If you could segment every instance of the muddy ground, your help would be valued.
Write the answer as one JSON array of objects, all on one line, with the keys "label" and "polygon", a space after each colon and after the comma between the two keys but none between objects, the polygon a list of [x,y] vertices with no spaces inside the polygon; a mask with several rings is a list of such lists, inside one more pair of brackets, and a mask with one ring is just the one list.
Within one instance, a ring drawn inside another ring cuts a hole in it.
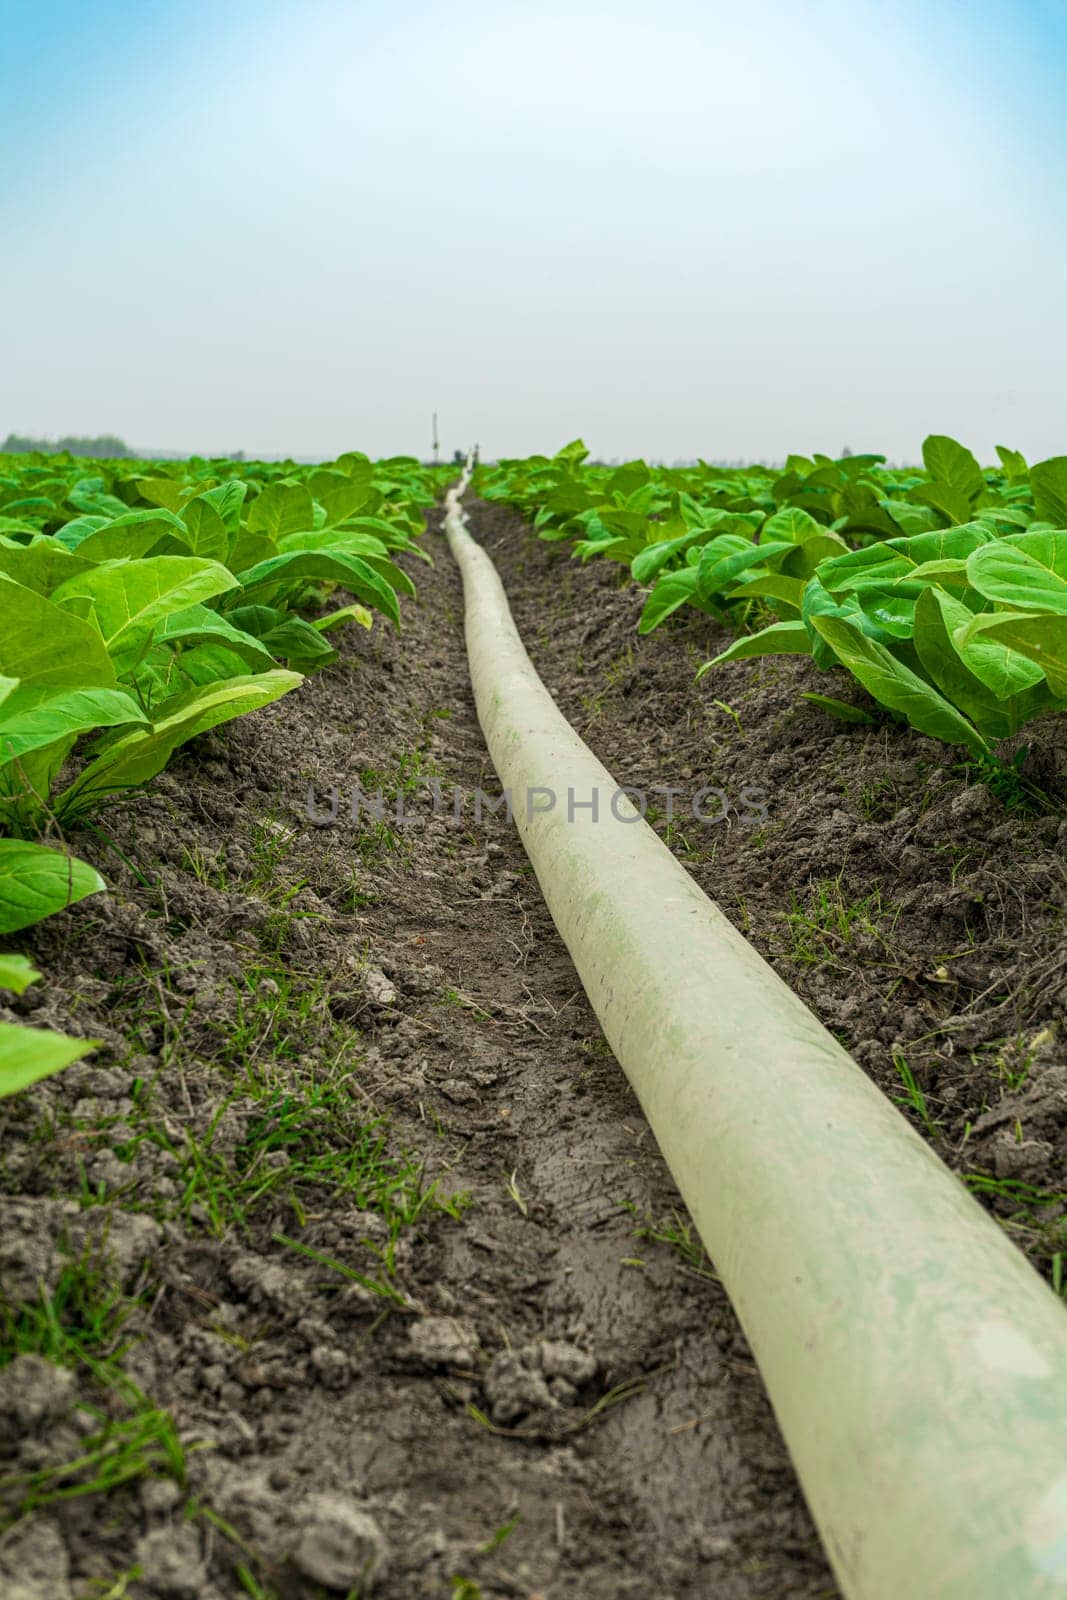
[{"label": "muddy ground", "polygon": [[[6,1600],[236,1600],[236,1596],[585,1600],[811,1600],[836,1594],[746,1345],[553,929],[516,838],[501,819],[451,814],[451,789],[495,788],[468,691],[456,572],[438,538],[402,635],[349,633],[343,661],[273,707],[197,741],[156,784],[69,841],[106,873],[112,892],[51,919],[19,942],[46,975],[5,1013],[103,1041],[90,1060],[0,1109],[0,1361],[0,1464],[0,1589]],[[797,698],[796,662],[739,664],[695,688],[689,669],[715,647],[701,618],[640,641],[633,630],[640,600],[609,565],[581,568],[498,509],[481,507],[471,520],[497,558],[532,655],[561,704],[622,783],[767,789],[767,820],[750,825],[655,821],[687,866],[878,1079],[957,1168],[977,1176],[1004,1222],[1048,1271],[1061,1241],[1067,1066],[1054,1024],[1064,1009],[1063,824],[1010,812],[944,751],[898,728],[837,725]],[[347,815],[358,782],[404,800],[407,818]]]}]

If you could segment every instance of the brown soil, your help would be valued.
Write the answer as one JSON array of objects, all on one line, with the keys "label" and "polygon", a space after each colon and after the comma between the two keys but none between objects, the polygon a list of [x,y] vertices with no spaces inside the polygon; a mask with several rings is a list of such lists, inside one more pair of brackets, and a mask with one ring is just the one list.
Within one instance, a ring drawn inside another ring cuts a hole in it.
[{"label": "brown soil", "polygon": [[[757,1375],[727,1300],[693,1238],[636,1102],[604,1044],[515,837],[502,820],[436,816],[423,782],[493,787],[467,684],[458,578],[439,540],[404,633],[350,634],[346,660],[276,705],[199,741],[147,792],[116,806],[69,843],[103,869],[112,888],[15,941],[41,965],[46,981],[0,1013],[102,1040],[89,1060],[0,1108],[2,1344],[56,1354],[56,1340],[31,1309],[47,1302],[97,1365],[64,1353],[65,1369],[26,1353],[0,1370],[0,1504],[16,1514],[34,1473],[39,1494],[87,1483],[71,1464],[99,1429],[161,1407],[185,1445],[185,1481],[161,1464],[115,1488],[48,1502],[0,1535],[0,1591],[9,1599],[236,1600],[251,1593],[303,1600],[334,1594],[542,1600],[755,1600],[836,1593]],[[633,672],[606,692],[604,667],[629,645],[634,602],[596,573],[575,571],[493,512],[485,520],[539,661],[573,715],[584,695],[606,695],[587,732],[617,770],[658,772],[670,758],[706,771],[710,733],[728,761],[730,723],[684,722],[697,698],[663,640],[640,648]],[[410,788],[408,821],[314,826],[305,809],[309,781],[321,807],[369,769]],[[788,860],[767,854],[749,887],[758,935],[788,880]],[[389,1245],[390,1182],[439,1188]],[[790,717],[768,700],[767,740]],[[810,828],[809,861],[833,844]]]}]

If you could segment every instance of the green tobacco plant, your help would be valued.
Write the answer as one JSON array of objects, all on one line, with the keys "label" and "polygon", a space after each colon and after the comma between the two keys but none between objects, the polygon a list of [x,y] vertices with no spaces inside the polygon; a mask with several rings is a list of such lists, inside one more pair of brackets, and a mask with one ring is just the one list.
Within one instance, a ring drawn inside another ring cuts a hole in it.
[{"label": "green tobacco plant", "polygon": [[[1014,735],[1025,722],[1042,713],[1067,708],[1067,532],[1036,529],[999,536],[985,522],[975,521],[940,532],[892,540],[820,562],[802,595],[800,625],[789,628],[790,648],[812,655],[819,666],[845,666],[880,705],[905,717],[917,730],[950,743],[962,743],[980,757],[988,756],[993,742]],[[731,659],[781,651],[784,627],[780,624],[736,642],[700,671]]]},{"label": "green tobacco plant", "polygon": [[[399,626],[401,597],[414,595],[414,584],[393,558],[412,549],[441,475],[406,457],[375,463],[353,451],[324,467],[200,460],[162,464],[23,456],[0,460],[0,830],[32,837],[50,816],[65,822],[84,818],[115,793],[151,779],[187,739],[276,699],[337,657],[327,635],[350,621],[368,628],[377,613]],[[340,586],[352,598],[318,616],[328,595]]]},{"label": "green tobacco plant", "polygon": [[[633,580],[650,589],[637,627],[648,633],[688,605],[736,628],[736,639],[701,669],[698,676],[727,662],[774,654],[809,655],[820,669],[846,670],[880,706],[928,736],[964,746],[986,763],[994,745],[1040,714],[1067,708],[1067,456],[1029,466],[1018,452],[999,446],[999,468],[983,469],[969,450],[948,436],[932,435],[923,444],[923,468],[888,468],[882,456],[790,456],[783,468],[651,467],[640,461],[612,469],[590,464],[580,440],[555,455],[481,469],[475,485],[484,496],[510,503],[530,518],[541,539],[570,539],[580,560],[599,555],[628,563]],[[864,710],[834,696],[809,693],[805,697],[847,720],[869,720]]]},{"label": "green tobacco plant", "polygon": [[[376,614],[399,626],[401,597],[414,595],[414,584],[394,558],[417,549],[415,541],[443,476],[408,457],[378,462],[352,451],[325,467],[194,459],[185,462],[93,461],[66,455],[0,455],[0,836],[0,927],[0,935],[17,931],[105,887],[96,870],[61,851],[31,842],[47,825],[83,822],[112,796],[150,781],[188,739],[273,702],[337,656],[327,636],[349,622],[370,628]],[[0,1095],[12,1093],[87,1053],[92,1043],[4,1023],[0,1027]],[[18,994],[39,976],[25,957],[0,954],[0,989]],[[324,610],[338,587],[345,591],[340,604]]]},{"label": "green tobacco plant", "polygon": [[92,813],[112,794],[144,784],[162,770],[176,748],[191,738],[233,718],[270,704],[303,681],[299,674],[278,670],[251,677],[229,677],[171,698],[148,729],[136,727],[117,738],[101,741],[102,747],[72,783],[55,797],[54,808],[61,820],[79,820]]}]

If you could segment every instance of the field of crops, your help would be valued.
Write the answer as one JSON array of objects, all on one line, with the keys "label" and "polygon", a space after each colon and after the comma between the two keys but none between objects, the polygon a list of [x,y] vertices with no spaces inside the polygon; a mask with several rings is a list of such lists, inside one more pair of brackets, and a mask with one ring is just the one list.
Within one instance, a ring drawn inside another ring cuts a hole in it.
[{"label": "field of crops", "polygon": [[[0,455],[0,1478],[0,1587],[11,1600],[320,1600],[324,1596],[746,1600],[838,1594],[742,1331],[594,1015],[505,811],[480,803],[496,784],[467,680],[462,593],[436,508],[456,469],[350,453],[324,465]],[[555,455],[479,466],[467,496],[472,532],[496,562],[527,650],[557,703],[687,870],[1004,1228],[1059,1295],[1067,1246],[1067,873],[1067,456],[1031,465],[1009,448],[988,468],[950,437],[927,438],[921,467],[888,467],[880,456],[790,457],[782,467],[600,465],[576,441]]]},{"label": "field of crops", "polygon": [[[587,468],[580,440],[555,458],[503,463],[485,476],[484,493],[529,515],[543,539],[571,539],[581,559],[601,556],[627,564],[635,582],[651,588],[637,627],[649,633],[686,605],[735,628],[739,636],[701,670],[732,660],[783,654],[809,654],[819,668],[843,667],[883,709],[903,715],[916,731],[968,748],[980,760],[1032,718],[1067,706],[1067,457],[1028,466],[1019,452],[1001,449],[1001,470],[984,474],[971,452],[947,436],[930,436],[923,445],[924,470],[887,471],[880,456],[789,458],[783,469],[648,471],[642,462],[611,469]],[[849,721],[873,720],[862,705],[818,694],[817,703]]]},{"label": "field of crops", "polygon": [[[391,559],[422,530],[421,508],[432,503],[432,475],[407,459],[373,465],[364,456],[348,455],[330,466],[299,475],[266,468],[245,476],[226,463],[194,461],[167,475],[105,466],[91,473],[72,462],[10,458],[0,500],[4,626],[0,647],[2,722],[0,766],[0,933],[11,934],[105,886],[99,874],[83,862],[32,841],[90,821],[111,800],[152,780],[187,740],[273,702],[338,657],[326,634],[349,621],[370,628],[374,611],[399,624],[399,595],[415,593],[411,578]],[[83,1054],[80,1043],[13,1033],[9,1025],[0,1037],[0,1067],[7,1093]],[[311,590],[343,583],[350,599],[310,621],[300,611]],[[35,976],[25,959],[8,957],[2,972],[10,989],[20,993]]]}]

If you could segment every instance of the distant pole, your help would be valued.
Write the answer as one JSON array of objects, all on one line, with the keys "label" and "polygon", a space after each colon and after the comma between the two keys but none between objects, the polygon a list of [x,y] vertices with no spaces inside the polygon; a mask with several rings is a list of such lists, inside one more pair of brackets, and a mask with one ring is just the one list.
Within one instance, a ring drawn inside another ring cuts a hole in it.
[{"label": "distant pole", "polygon": [[438,416],[435,411],[432,416],[433,450],[433,461],[435,465],[439,464]]}]

